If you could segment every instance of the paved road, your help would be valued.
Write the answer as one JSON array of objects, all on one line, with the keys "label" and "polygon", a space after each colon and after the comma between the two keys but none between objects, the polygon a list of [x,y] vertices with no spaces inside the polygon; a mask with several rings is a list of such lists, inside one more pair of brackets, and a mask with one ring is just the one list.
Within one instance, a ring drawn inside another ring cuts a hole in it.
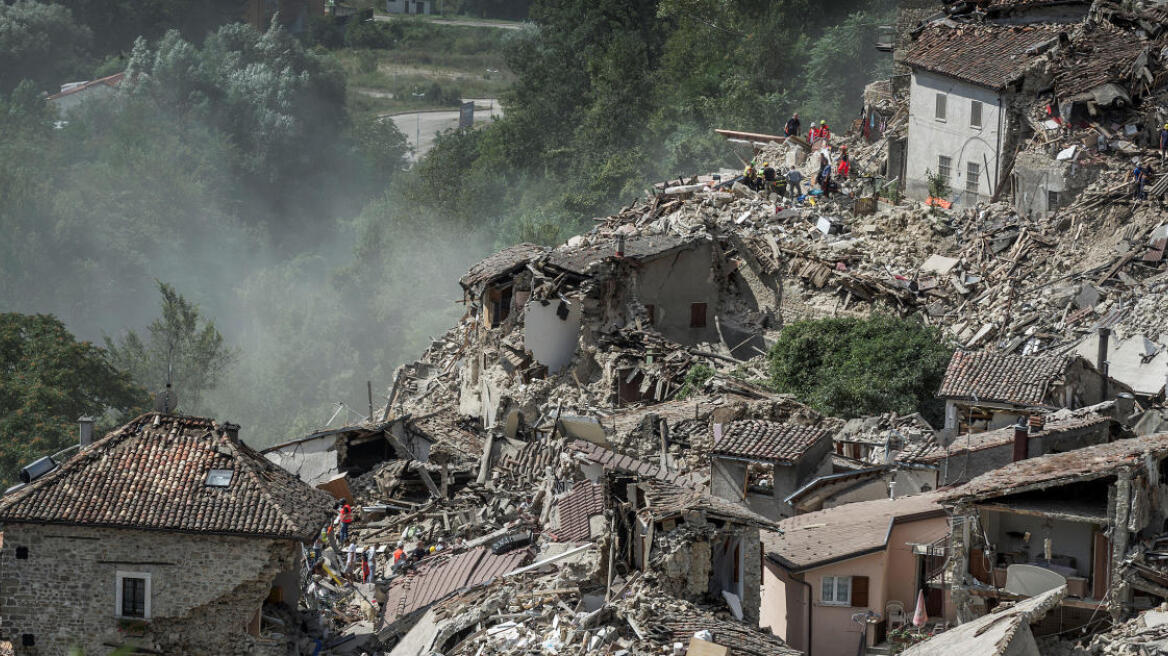
[{"label": "paved road", "polygon": [[[438,111],[412,112],[388,116],[405,134],[415,150],[414,162],[431,149],[437,134],[444,130],[457,128],[460,114],[459,110],[436,110]],[[490,99],[463,99],[468,102],[472,100],[476,103],[475,124],[489,122],[502,115],[503,111],[498,102]]]},{"label": "paved road", "polygon": [[[484,27],[489,27],[502,29],[517,30],[522,28],[523,23],[504,23],[489,21],[470,19],[450,19],[432,18],[428,21],[438,24],[457,26]],[[374,19],[378,21],[387,22],[399,17],[401,15],[385,14],[375,14]]]}]

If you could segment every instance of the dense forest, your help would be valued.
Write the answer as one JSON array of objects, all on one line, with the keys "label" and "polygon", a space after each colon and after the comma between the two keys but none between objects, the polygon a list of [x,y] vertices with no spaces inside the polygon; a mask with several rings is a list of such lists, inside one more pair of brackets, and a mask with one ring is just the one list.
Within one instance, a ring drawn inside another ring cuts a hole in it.
[{"label": "dense forest", "polygon": [[[180,359],[189,374],[175,385],[181,410],[241,423],[244,437],[259,446],[318,427],[344,402],[338,421],[358,419],[366,410],[365,383],[384,391],[396,366],[418,352],[461,312],[457,279],[468,265],[494,248],[521,240],[555,244],[663,178],[738,165],[711,128],[777,131],[792,111],[839,126],[857,115],[863,84],[888,72],[890,62],[872,49],[878,26],[889,22],[894,2],[775,0],[600,0],[534,0],[525,26],[501,40],[515,82],[503,100],[507,116],[489,126],[446,133],[427,156],[410,168],[408,142],[390,121],[354,113],[346,104],[346,74],[332,50],[365,38],[388,45],[401,36],[388,24],[349,26],[347,35],[314,28],[296,36],[274,28],[262,33],[237,22],[237,0],[75,0],[53,4],[22,0],[0,6],[0,285],[0,312],[5,312],[4,371],[25,371],[22,385],[0,386],[3,440],[32,441],[42,453],[72,441],[70,413],[111,407],[127,413],[144,407],[142,392],[158,393]],[[52,427],[42,417],[22,423],[16,411],[33,405],[28,390],[59,385],[60,371],[21,341],[47,335],[71,348],[115,388],[54,392],[84,396],[61,408]],[[127,76],[114,94],[58,116],[43,97],[66,82],[122,72]],[[34,453],[24,447],[0,451],[5,471]]]}]

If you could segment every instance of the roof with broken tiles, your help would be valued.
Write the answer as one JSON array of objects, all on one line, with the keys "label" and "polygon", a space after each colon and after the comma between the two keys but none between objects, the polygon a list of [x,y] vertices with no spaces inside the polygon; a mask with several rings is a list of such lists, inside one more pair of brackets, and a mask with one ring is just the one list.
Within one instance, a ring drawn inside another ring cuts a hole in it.
[{"label": "roof with broken tiles", "polygon": [[1163,47],[1163,40],[1150,40],[1141,38],[1133,31],[1121,29],[1105,22],[1100,22],[1074,39],[1069,46],[1059,53],[1057,70],[1055,74],[1055,91],[1060,99],[1075,99],[1084,96],[1100,86],[1109,83],[1117,84],[1126,91],[1131,91],[1132,83],[1141,72],[1133,69],[1139,57],[1147,58],[1152,51]]},{"label": "roof with broken tiles", "polygon": [[[57,469],[0,500],[0,521],[98,526],[119,528],[278,538],[309,539],[331,518],[334,499],[273,464],[210,419],[150,413],[141,416],[88,447]],[[213,470],[228,482],[220,485],[210,483]]]},{"label": "roof with broken tiles", "polygon": [[[1014,426],[1008,426],[994,430],[957,436],[948,448],[943,447],[932,440],[919,442],[902,451],[897,458],[898,462],[911,463],[935,464],[949,457],[1012,445],[1014,440]],[[1030,439],[1048,439],[1069,432],[1112,423],[1112,417],[1095,413],[1088,413],[1083,415],[1050,421],[1039,431],[1030,433]]]},{"label": "roof with broken tiles", "polygon": [[[595,263],[616,255],[617,238],[605,238],[588,245],[572,247],[562,247],[551,252],[547,259],[548,263],[558,268],[581,275],[587,274]],[[632,260],[647,260],[661,256],[674,250],[704,242],[706,238],[699,236],[681,236],[673,234],[637,234],[626,238],[624,246],[624,258]]]},{"label": "roof with broken tiles", "polygon": [[772,530],[779,530],[779,524],[740,505],[708,494],[655,479],[644,479],[638,484],[644,495],[649,513],[655,521],[661,521],[694,510],[704,512],[708,517],[732,523],[752,526]]},{"label": "roof with broken tiles", "polygon": [[1057,454],[1050,454],[1018,461],[976,477],[963,485],[943,493],[942,502],[953,503],[993,498],[1058,485],[1083,482],[1114,475],[1121,469],[1142,466],[1147,462],[1145,456],[1163,457],[1168,454],[1168,432],[1095,445]]},{"label": "roof with broken tiles", "polygon": [[459,282],[464,288],[468,289],[482,283],[487,282],[522,267],[532,260],[546,253],[547,248],[529,243],[521,243],[503,249],[491,255],[472,266]]},{"label": "roof with broken tiles", "polygon": [[[884,499],[846,504],[789,518],[778,523],[783,533],[764,532],[762,536],[765,553],[784,567],[796,571],[821,566],[847,558],[886,549],[893,523],[944,516],[937,491],[898,499]],[[947,526],[942,532],[919,535],[920,542],[929,542],[947,534]]]},{"label": "roof with broken tiles", "polygon": [[831,439],[831,430],[809,426],[759,420],[741,420],[727,424],[721,438],[713,446],[711,454],[786,463],[795,462],[804,456],[808,450],[819,442]]},{"label": "roof with broken tiles", "polygon": [[486,547],[477,547],[457,554],[448,553],[431,556],[422,561],[413,569],[393,579],[387,592],[384,607],[384,624],[388,626],[462,589],[487,582],[520,566],[531,554],[530,549],[520,549],[497,555]]},{"label": "roof with broken tiles", "polygon": [[1073,358],[1069,356],[1030,356],[958,350],[953,354],[937,397],[947,399],[991,403],[1000,403],[1024,406],[1044,406],[1049,389],[1062,378]]},{"label": "roof with broken tiles", "polygon": [[586,481],[578,481],[572,490],[558,499],[556,505],[558,513],[559,527],[554,533],[558,541],[585,541],[591,539],[591,517],[604,514],[605,508],[605,495],[604,486]]},{"label": "roof with broken tiles", "polygon": [[1038,47],[1058,39],[1060,26],[1036,25],[1022,27],[961,24],[957,25],[940,23],[925,27],[901,59],[904,64],[916,69],[937,73],[993,89],[1000,89],[1020,77],[1035,60],[1033,54]]}]

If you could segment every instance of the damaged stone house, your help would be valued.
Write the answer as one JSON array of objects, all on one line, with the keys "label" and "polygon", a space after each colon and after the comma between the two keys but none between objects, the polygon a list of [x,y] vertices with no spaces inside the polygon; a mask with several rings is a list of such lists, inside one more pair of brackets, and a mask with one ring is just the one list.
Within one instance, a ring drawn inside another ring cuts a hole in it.
[{"label": "damaged stone house", "polygon": [[1168,598],[1160,544],[1164,544],[1168,504],[1164,480],[1168,435],[1162,434],[1127,439],[1023,460],[981,475],[941,496],[953,523],[946,571],[957,619],[967,622],[986,613],[997,604],[1067,586],[1055,624],[1044,628],[1052,634],[1084,625],[1094,616],[1107,612],[1116,620],[1137,609],[1153,607]]},{"label": "damaged stone house", "polygon": [[63,465],[0,499],[4,538],[0,554],[0,626],[18,654],[62,654],[75,647],[98,655],[127,642],[156,653],[217,654],[285,654],[286,644],[258,639],[265,603],[283,603],[294,609],[298,600],[303,544],[311,541],[331,518],[333,499],[271,463],[238,440],[238,427],[200,418],[151,413],[143,415],[82,450]]},{"label": "damaged stone house", "polygon": [[925,591],[929,615],[933,618],[945,615],[942,588],[928,583],[941,567],[943,561],[932,547],[948,538],[949,524],[937,492],[908,497],[852,503],[792,517],[779,523],[780,532],[763,532],[764,567],[760,624],[792,646],[813,655],[856,653],[863,626],[852,619],[858,613],[870,612],[873,621],[865,632],[869,647],[883,641],[888,630],[906,622],[906,611],[911,612],[920,591]]},{"label": "damaged stone house", "polygon": [[808,513],[851,503],[908,496],[930,491],[936,488],[936,470],[928,466],[915,463],[898,462],[894,463],[842,471],[818,476],[789,495],[783,501],[791,507],[794,514]]},{"label": "damaged stone house", "polygon": [[1026,423],[977,433],[966,433],[958,436],[945,447],[932,440],[913,445],[896,455],[897,462],[917,467],[919,471],[928,471],[932,477],[931,489],[958,484],[1022,459],[1071,450],[1112,441],[1126,435],[1121,422],[1116,415],[1125,416],[1122,403],[1111,401],[1075,411],[1062,410],[1044,415],[1035,413]]},{"label": "damaged stone house", "polygon": [[939,436],[945,446],[957,435],[994,429],[1012,425],[1036,412],[1041,413],[1060,408],[1075,409],[1109,400],[1109,395],[1129,390],[1110,381],[1087,360],[1079,356],[1030,356],[958,350],[952,355],[937,397],[945,400],[945,424]]},{"label": "damaged stone house", "polygon": [[950,656],[956,654],[964,656],[1042,656],[1034,634],[1044,632],[1044,624],[1067,592],[1065,585],[1033,596],[1011,605],[1001,605],[984,616],[949,629],[901,652],[902,656]]},{"label": "damaged stone house", "polygon": [[619,557],[635,569],[655,578],[662,591],[674,597],[724,604],[736,619],[756,624],[759,617],[761,574],[759,554],[761,547],[760,529],[776,531],[776,523],[748,510],[706,494],[655,479],[625,480],[615,476],[609,488],[614,502],[621,509],[621,534],[616,544]]},{"label": "damaged stone house", "polygon": [[832,462],[826,456],[832,452],[832,431],[826,428],[759,420],[741,420],[724,424],[713,424],[714,442],[710,454],[711,479],[710,490],[713,495],[739,504],[767,518],[778,520],[793,513],[785,498],[817,474],[830,472]]},{"label": "damaged stone house", "polygon": [[959,24],[948,20],[921,27],[912,44],[897,55],[898,61],[911,69],[906,177],[904,188],[908,196],[923,199],[930,196],[930,174],[945,180],[956,203],[970,207],[995,195],[1012,164],[1012,156],[1029,126],[1012,107],[1018,97],[1030,98],[1043,83],[1026,77],[1039,54],[1059,44],[1061,27],[1038,24],[1024,27],[983,24]]}]

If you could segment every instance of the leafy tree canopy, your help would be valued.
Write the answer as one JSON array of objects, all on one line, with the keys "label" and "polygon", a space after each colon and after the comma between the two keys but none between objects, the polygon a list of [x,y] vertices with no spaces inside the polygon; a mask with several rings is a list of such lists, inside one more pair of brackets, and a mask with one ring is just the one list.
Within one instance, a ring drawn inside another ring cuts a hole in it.
[{"label": "leafy tree canopy", "polygon": [[188,413],[201,412],[200,401],[204,393],[215,388],[237,357],[236,352],[226,345],[223,337],[212,322],[201,315],[198,307],[187,300],[166,283],[157,282],[162,297],[161,316],[150,324],[144,337],[130,329],[117,341],[105,338],[112,361],[140,384],[152,390],[162,390],[169,380],[178,395],[179,407]]},{"label": "leafy tree canopy", "polygon": [[0,317],[0,468],[0,477],[13,482],[20,468],[37,458],[54,453],[78,441],[78,418],[86,415],[103,418],[97,428],[111,429],[117,420],[147,408],[149,401],[146,392],[112,364],[106,351],[89,343],[77,341],[60,320],[52,316],[3,313]]},{"label": "leafy tree canopy", "polygon": [[90,29],[77,23],[69,9],[60,5],[43,4],[29,0],[19,0],[13,4],[0,3],[0,93],[9,93],[23,80],[33,81],[39,90],[56,90],[61,83],[77,79],[86,79],[84,69],[87,63],[87,54],[92,35]]},{"label": "leafy tree canopy", "polygon": [[773,387],[779,392],[793,394],[819,411],[829,415],[851,418],[893,411],[903,415],[919,411],[933,424],[943,419],[943,406],[935,397],[954,349],[937,328],[925,326],[918,321],[887,316],[875,316],[867,319],[841,318],[797,322],[785,327],[768,355]]}]

